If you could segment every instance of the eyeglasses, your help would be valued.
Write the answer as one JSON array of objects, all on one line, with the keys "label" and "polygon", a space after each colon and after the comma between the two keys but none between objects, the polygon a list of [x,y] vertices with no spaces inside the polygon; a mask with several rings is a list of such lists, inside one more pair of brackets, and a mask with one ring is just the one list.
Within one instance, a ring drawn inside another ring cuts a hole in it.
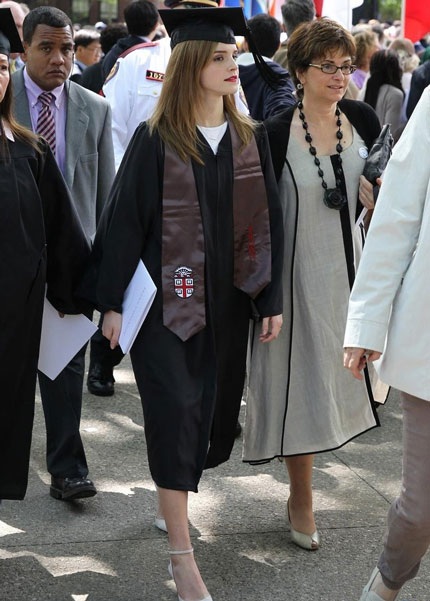
[{"label": "eyeglasses", "polygon": [[314,64],[309,64],[308,66],[319,68],[323,73],[328,74],[335,74],[339,69],[343,75],[350,75],[358,68],[354,65],[347,65],[337,66],[332,63],[324,63],[320,65]]}]

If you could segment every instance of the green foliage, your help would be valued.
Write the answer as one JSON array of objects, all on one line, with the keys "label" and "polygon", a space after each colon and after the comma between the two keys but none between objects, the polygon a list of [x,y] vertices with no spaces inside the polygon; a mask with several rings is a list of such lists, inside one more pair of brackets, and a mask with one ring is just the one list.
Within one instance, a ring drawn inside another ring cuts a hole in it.
[{"label": "green foliage", "polygon": [[402,0],[379,0],[379,7],[380,17],[382,21],[390,21],[397,20],[401,19],[401,14]]}]

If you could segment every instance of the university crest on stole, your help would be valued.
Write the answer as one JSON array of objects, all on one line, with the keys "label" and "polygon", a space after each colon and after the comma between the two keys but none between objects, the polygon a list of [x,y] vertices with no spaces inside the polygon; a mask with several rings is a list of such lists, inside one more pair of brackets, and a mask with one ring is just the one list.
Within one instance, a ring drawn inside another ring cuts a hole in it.
[{"label": "university crest on stole", "polygon": [[191,268],[184,266],[179,266],[175,271],[173,275],[174,283],[174,288],[176,295],[180,298],[185,299],[189,298],[193,295],[194,291],[194,278],[193,271]]}]

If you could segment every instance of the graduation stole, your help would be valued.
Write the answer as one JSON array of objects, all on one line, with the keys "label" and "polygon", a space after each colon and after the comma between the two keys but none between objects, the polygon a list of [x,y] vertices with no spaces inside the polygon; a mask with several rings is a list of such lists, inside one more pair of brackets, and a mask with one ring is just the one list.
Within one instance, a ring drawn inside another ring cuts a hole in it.
[{"label": "graduation stole", "polygon": [[[200,207],[191,160],[183,162],[176,153],[166,145],[165,150],[163,191],[162,245],[163,324],[185,341],[206,326],[205,305],[205,266],[204,235]],[[257,144],[254,136],[249,144],[240,151],[241,141],[233,125],[229,123],[233,154],[234,179],[233,187],[234,259],[234,285],[252,298],[256,297],[271,280],[271,243],[269,213],[266,189]]]}]

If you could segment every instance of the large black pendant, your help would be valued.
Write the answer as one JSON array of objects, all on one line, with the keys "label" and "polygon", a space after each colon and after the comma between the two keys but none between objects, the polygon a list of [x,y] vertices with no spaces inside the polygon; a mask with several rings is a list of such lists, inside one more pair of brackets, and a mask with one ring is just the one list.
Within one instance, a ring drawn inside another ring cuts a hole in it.
[{"label": "large black pendant", "polygon": [[323,199],[326,206],[331,209],[340,210],[346,206],[347,202],[346,198],[340,189],[336,187],[337,188],[327,189],[325,190]]}]

